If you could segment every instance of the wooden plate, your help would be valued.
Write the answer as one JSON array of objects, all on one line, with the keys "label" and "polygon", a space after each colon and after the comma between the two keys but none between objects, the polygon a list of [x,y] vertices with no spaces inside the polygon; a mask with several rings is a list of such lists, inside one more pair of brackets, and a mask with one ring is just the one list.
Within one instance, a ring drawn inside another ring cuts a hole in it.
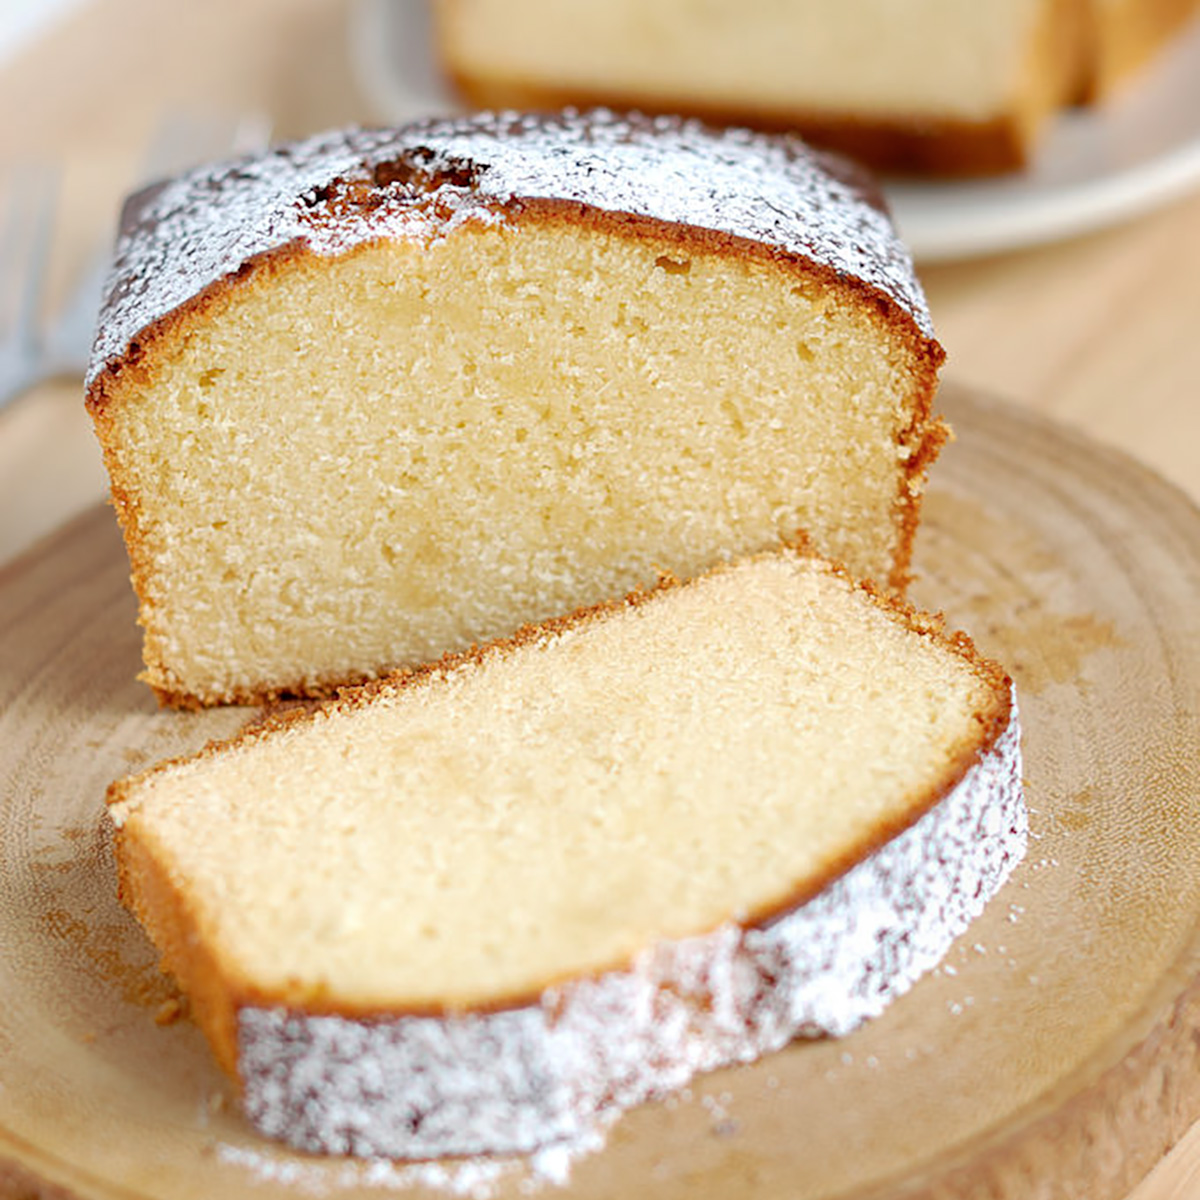
[{"label": "wooden plate", "polygon": [[0,1194],[101,1198],[419,1194],[526,1195],[532,1185],[580,1198],[729,1196],[799,1200],[981,1196],[1122,1197],[1200,1113],[1200,592],[1200,514],[1180,494],[1129,460],[1023,412],[948,388],[943,401],[960,437],[938,464],[919,543],[917,601],[940,609],[1012,668],[1021,694],[1034,842],[1013,880],[942,965],[878,1020],[846,1040],[797,1045],[754,1066],[710,1075],[676,1098],[636,1110],[613,1126],[603,1147],[575,1158],[566,1183],[555,1183],[560,1158],[525,1166],[462,1164],[442,1170],[308,1159],[271,1146],[245,1126],[198,1033],[186,1020],[157,1023],[171,1013],[171,990],[157,975],[151,950],[115,901],[112,864],[99,817],[106,783],[133,768],[229,732],[249,715],[243,710],[187,715],[159,711],[135,677],[141,654],[122,547],[109,511],[89,512],[0,575]]}]

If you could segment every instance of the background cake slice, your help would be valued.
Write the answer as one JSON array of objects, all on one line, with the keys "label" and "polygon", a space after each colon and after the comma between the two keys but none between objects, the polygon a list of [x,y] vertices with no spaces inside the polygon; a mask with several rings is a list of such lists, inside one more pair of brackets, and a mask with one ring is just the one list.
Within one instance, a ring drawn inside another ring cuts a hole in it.
[{"label": "background cake slice", "polygon": [[445,67],[472,104],[537,106],[594,102],[698,115],[796,131],[882,169],[969,175],[1011,169],[1025,163],[1048,116],[1074,96],[1083,34],[1082,0],[799,0],[718,0],[700,5],[684,0],[610,0],[595,4],[563,4],[555,0],[436,0],[436,36]]},{"label": "background cake slice", "polygon": [[1102,100],[1139,71],[1200,7],[1196,0],[819,0],[711,0],[699,5],[689,0],[610,0],[593,4],[565,4],[558,0],[434,0],[437,42],[445,69],[471,103],[492,106],[603,103],[652,111],[685,112],[764,127],[789,129],[884,170],[951,175],[985,174],[1025,167],[1035,152],[1049,119],[1065,105]]},{"label": "background cake slice", "polygon": [[1083,77],[1081,81],[1081,99],[1088,102],[1100,101],[1128,84],[1181,29],[1200,14],[1200,2],[1196,0],[1079,0],[1084,10],[1085,33]]},{"label": "background cake slice", "polygon": [[600,112],[542,117],[487,115],[390,131],[342,131],[188,176],[144,192],[129,204],[88,382],[88,401],[106,457],[145,629],[146,677],[164,700],[189,705],[328,691],[332,685],[434,657],[651,582],[660,568],[687,577],[720,561],[806,536],[824,553],[888,587],[904,587],[926,468],[946,434],[930,409],[941,355],[909,257],[862,177],[794,140]]},{"label": "background cake slice", "polygon": [[843,1034],[877,1013],[935,963],[1006,878],[1026,845],[1017,716],[1008,678],[965,640],[813,559],[782,551],[526,630],[513,639],[347,693],[336,701],[114,785],[110,796],[123,898],[151,934],[258,1129],[309,1151],[409,1157],[523,1151],[581,1133],[595,1120],[681,1085],[695,1072],[753,1059],[798,1035]]}]

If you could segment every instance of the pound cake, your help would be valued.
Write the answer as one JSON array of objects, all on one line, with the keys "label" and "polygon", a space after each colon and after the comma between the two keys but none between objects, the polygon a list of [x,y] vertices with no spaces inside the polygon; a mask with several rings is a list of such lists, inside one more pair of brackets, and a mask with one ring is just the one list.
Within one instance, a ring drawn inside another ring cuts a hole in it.
[{"label": "pound cake", "polygon": [[87,400],[106,459],[144,625],[145,677],[166,703],[190,705],[328,693],[333,686],[422,662],[653,582],[659,569],[687,578],[722,560],[803,540],[885,587],[904,588],[926,470],[946,435],[931,406],[942,354],[909,259],[875,193],[858,171],[793,139],[599,111],[536,116],[510,113],[332,133],[155,185],[128,203],[87,383]]},{"label": "pound cake", "polygon": [[1003,882],[1026,848],[1018,726],[1010,680],[962,636],[814,558],[784,549],[521,630],[512,638],[348,691],[317,708],[277,717],[229,741],[114,784],[109,797],[122,897],[155,942],[224,1069],[237,1081],[245,1112],[260,1131],[306,1151],[411,1158],[527,1151],[589,1132],[595,1123],[685,1083],[694,1073],[752,1060],[798,1036],[843,1035],[882,1010],[937,961]]},{"label": "pound cake", "polygon": [[596,102],[655,110],[680,111],[767,127],[787,128],[884,170],[951,175],[985,174],[1026,166],[1050,117],[1066,104],[1097,101],[1145,63],[1199,7],[1196,0],[775,0],[668,0],[565,4],[557,0],[435,0],[436,40],[447,72],[472,104],[539,106]]},{"label": "pound cake", "polygon": [[972,175],[1010,169],[1024,164],[1046,119],[1075,92],[1083,0],[761,0],[713,0],[700,6],[689,0],[607,0],[603,3],[563,4],[556,0],[436,0],[436,40],[447,71],[470,102],[484,105],[598,103],[694,113],[716,119],[790,129],[882,169]]}]

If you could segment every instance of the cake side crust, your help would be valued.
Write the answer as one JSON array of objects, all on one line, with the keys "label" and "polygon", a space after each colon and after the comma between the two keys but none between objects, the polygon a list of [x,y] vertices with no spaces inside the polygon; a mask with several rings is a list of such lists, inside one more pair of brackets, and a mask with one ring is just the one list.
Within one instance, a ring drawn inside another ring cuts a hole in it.
[{"label": "cake side crust", "polygon": [[220,956],[206,935],[185,883],[172,875],[167,866],[167,857],[156,849],[154,835],[143,829],[116,829],[108,812],[105,823],[116,853],[118,898],[148,932],[160,956],[159,969],[177,981],[187,996],[190,1015],[203,1031],[219,1065],[230,1077],[237,1077],[237,1011],[251,996],[234,970]]}]

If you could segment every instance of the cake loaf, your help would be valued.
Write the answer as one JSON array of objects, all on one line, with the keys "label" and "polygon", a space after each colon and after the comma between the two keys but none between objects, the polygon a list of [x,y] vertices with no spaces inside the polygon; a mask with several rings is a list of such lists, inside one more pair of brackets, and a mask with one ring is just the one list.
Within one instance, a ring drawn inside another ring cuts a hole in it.
[{"label": "cake loaf", "polygon": [[604,3],[564,5],[553,0],[436,0],[436,37],[445,68],[471,103],[529,105],[596,102],[656,111],[682,111],[764,127],[787,128],[881,169],[955,175],[1006,171],[1026,162],[1049,115],[1074,97],[1083,32],[1082,0],[817,0],[788,4],[773,0],[716,0],[699,6],[687,0],[608,0]]},{"label": "cake loaf", "polygon": [[1026,848],[1017,715],[1009,679],[963,637],[811,557],[783,550],[522,630],[513,638],[345,693],[336,700],[113,785],[109,795],[122,897],[149,932],[259,1131],[311,1152],[411,1158],[527,1151],[586,1133],[595,1122],[682,1085],[696,1072],[750,1061],[798,1036],[843,1035],[882,1010],[936,962],[1000,886]]},{"label": "cake loaf", "polygon": [[655,0],[621,0],[569,5],[553,0],[435,0],[436,38],[445,69],[472,104],[540,106],[590,102],[689,113],[765,127],[787,128],[888,171],[957,175],[985,174],[1021,168],[1031,160],[1050,117],[1066,104],[1098,101],[1140,68],[1200,7],[1195,0],[810,0],[789,4],[774,0]]},{"label": "cake loaf", "polygon": [[908,256],[871,186],[858,172],[791,139],[599,111],[546,116],[486,115],[380,131],[343,130],[154,186],[128,203],[87,384],[87,400],[108,467],[144,625],[145,677],[165,702],[190,705],[328,693],[333,686],[421,662],[652,582],[658,569],[688,577],[718,562],[804,538],[858,575],[903,589],[926,470],[946,435],[931,406],[942,354]]}]

